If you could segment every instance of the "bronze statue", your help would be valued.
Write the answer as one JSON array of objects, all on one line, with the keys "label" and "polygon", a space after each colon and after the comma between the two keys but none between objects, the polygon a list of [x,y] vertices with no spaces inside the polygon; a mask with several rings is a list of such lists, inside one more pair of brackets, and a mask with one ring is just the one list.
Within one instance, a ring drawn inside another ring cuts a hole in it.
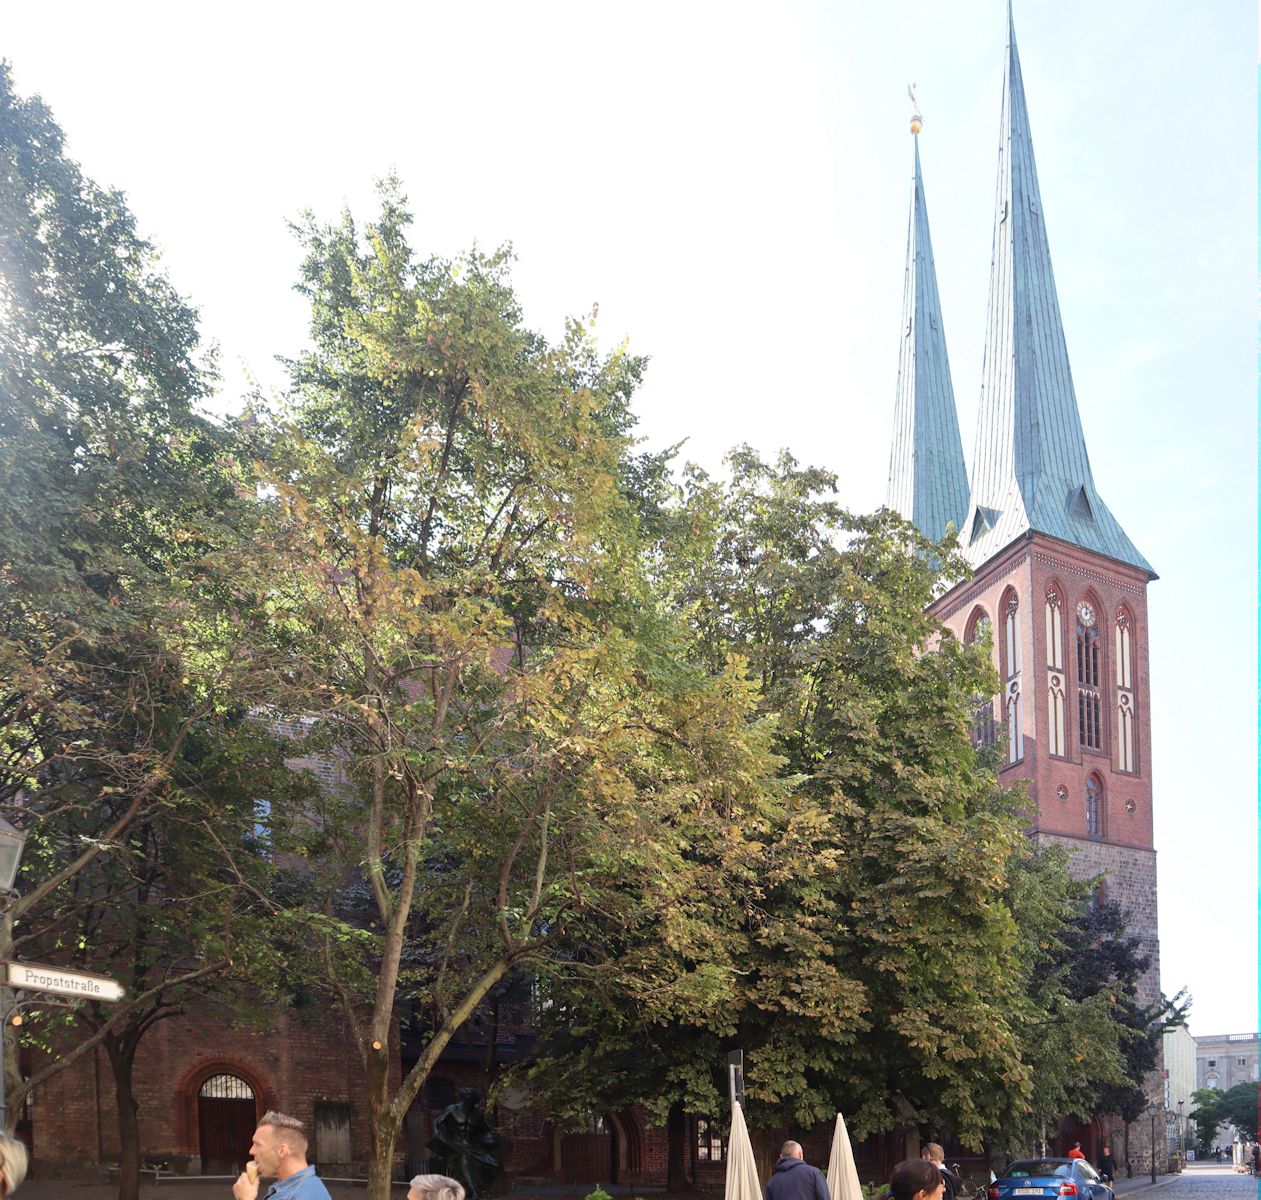
[{"label": "bronze statue", "polygon": [[489,1125],[477,1106],[479,1095],[475,1088],[461,1088],[459,1101],[443,1110],[433,1121],[429,1149],[444,1160],[446,1171],[463,1183],[468,1200],[476,1200],[489,1194],[500,1167],[496,1153],[500,1142],[499,1136]]}]

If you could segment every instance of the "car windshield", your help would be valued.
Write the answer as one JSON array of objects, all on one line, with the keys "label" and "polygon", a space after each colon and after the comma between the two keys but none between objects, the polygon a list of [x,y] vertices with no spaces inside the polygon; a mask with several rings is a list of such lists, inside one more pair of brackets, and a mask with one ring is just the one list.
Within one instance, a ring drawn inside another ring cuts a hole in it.
[{"label": "car windshield", "polygon": [[1010,1165],[1005,1173],[1006,1177],[1015,1179],[1057,1177],[1068,1177],[1071,1172],[1071,1164],[1065,1161],[1047,1160],[1029,1160],[1014,1163]]}]

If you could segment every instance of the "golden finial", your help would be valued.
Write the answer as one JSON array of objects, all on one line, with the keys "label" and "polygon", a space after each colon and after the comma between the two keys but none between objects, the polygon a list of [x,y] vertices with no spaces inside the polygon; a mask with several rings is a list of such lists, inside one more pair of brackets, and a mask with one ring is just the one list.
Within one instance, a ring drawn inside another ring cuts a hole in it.
[{"label": "golden finial", "polygon": [[913,111],[910,122],[910,130],[912,134],[917,136],[921,131],[923,123],[923,118],[920,112],[915,92],[916,85],[913,83],[908,86],[908,95],[912,103]]}]

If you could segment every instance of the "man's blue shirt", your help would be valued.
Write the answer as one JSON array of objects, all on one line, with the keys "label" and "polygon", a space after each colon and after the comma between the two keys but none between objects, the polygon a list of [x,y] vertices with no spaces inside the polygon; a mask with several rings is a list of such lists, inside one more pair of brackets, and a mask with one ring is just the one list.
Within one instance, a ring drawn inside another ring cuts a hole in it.
[{"label": "man's blue shirt", "polygon": [[284,1179],[275,1183],[269,1188],[265,1200],[332,1200],[325,1184],[317,1177],[314,1165],[309,1165]]}]

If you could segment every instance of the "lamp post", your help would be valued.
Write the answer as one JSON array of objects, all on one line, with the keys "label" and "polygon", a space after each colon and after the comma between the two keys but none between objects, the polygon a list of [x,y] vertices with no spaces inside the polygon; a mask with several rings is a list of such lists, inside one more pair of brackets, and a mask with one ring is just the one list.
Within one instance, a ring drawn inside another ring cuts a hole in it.
[{"label": "lamp post", "polygon": [[[0,926],[0,958],[9,955],[12,944],[12,923],[11,908],[18,895],[14,889],[25,841],[25,835],[0,816]],[[13,1008],[7,988],[0,987],[0,1132],[7,1127],[5,1044],[8,1030],[8,1020]],[[7,980],[7,967],[0,964],[0,968]]]},{"label": "lamp post", "polygon": [[1150,1121],[1151,1147],[1151,1183],[1155,1184],[1157,1180],[1156,1165],[1156,1115],[1158,1111],[1158,1105],[1153,1101],[1149,1103],[1148,1110]]},{"label": "lamp post", "polygon": [[1184,1118],[1184,1109],[1185,1099],[1180,1099],[1177,1103],[1178,1110],[1179,1130],[1179,1150],[1180,1156],[1185,1162],[1187,1149],[1186,1140],[1186,1132]]}]

